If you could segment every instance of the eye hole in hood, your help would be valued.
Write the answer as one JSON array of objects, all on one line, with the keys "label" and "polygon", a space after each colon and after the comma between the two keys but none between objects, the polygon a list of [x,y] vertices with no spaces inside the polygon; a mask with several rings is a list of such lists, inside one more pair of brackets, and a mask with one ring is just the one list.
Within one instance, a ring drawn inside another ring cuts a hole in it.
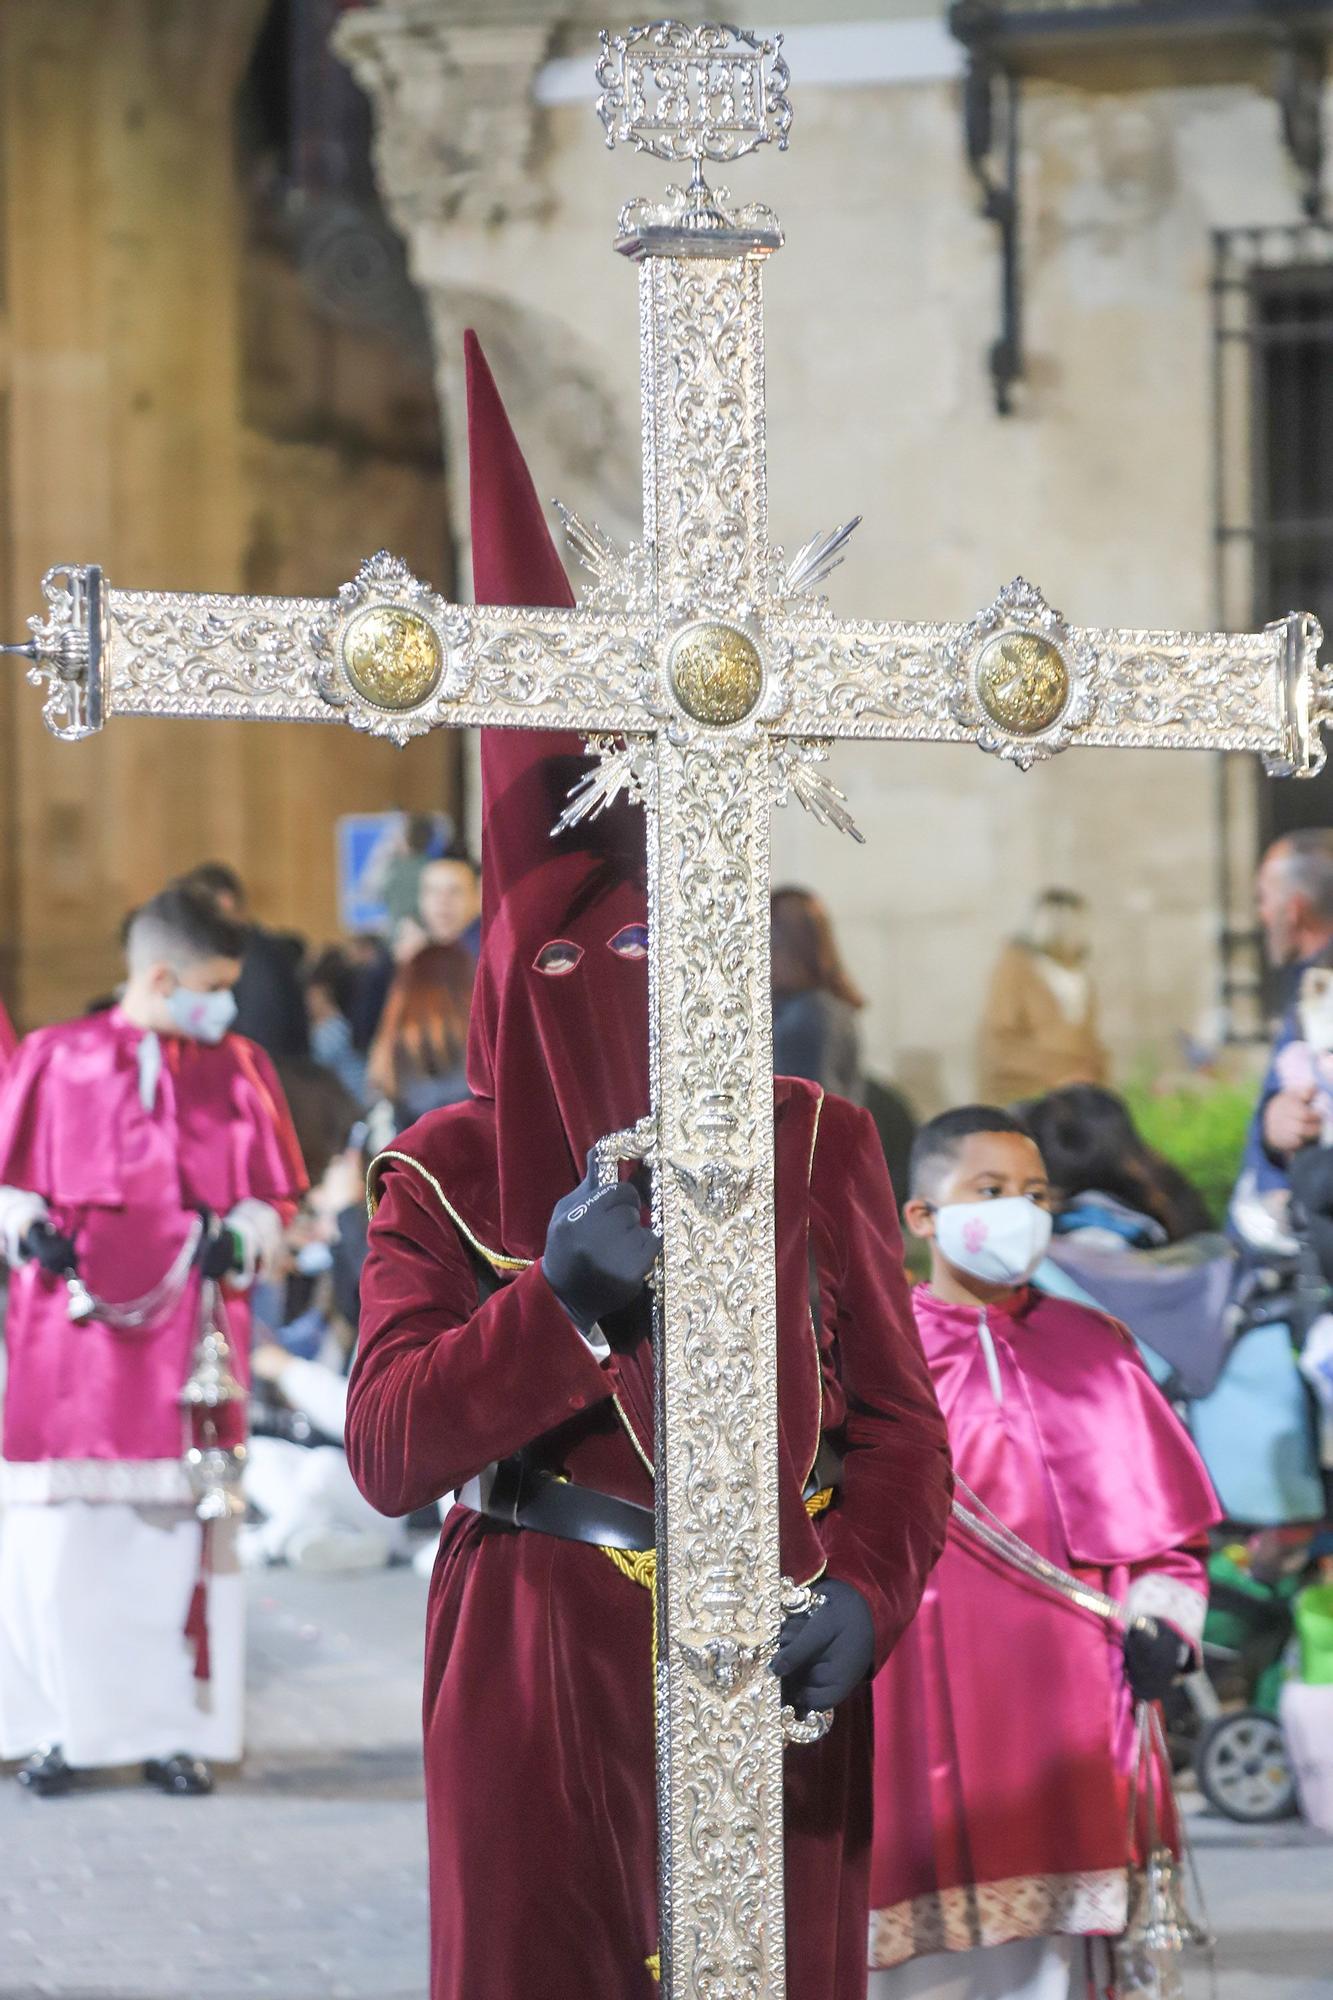
[{"label": "eye hole in hood", "polygon": [[533,970],[546,976],[554,978],[567,976],[575,971],[585,955],[583,947],[568,939],[553,939],[543,946],[533,961]]},{"label": "eye hole in hood", "polygon": [[607,941],[611,951],[624,958],[631,959],[642,959],[648,955],[648,928],[645,923],[634,922],[625,925]]}]

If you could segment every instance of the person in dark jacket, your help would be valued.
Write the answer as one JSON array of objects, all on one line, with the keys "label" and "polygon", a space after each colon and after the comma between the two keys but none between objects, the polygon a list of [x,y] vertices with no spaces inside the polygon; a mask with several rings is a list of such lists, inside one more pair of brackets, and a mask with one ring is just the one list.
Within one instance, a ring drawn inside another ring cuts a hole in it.
[{"label": "person in dark jacket", "polygon": [[234,992],[237,1005],[235,1031],[258,1043],[274,1060],[303,1059],[309,1056],[309,1025],[300,973],[301,946],[295,938],[267,930],[254,921],[249,912],[247,895],[239,875],[226,864],[214,861],[199,865],[184,878],[184,884],[207,895],[224,918],[242,926],[246,936],[241,975]]},{"label": "person in dark jacket", "polygon": [[774,1065],[775,1074],[803,1077],[858,1104],[863,1102],[864,1092],[857,1016],[865,1001],[843,966],[827,911],[816,895],[800,887],[776,889],[771,898],[771,939]]},{"label": "person in dark jacket", "polygon": [[1261,1252],[1271,1246],[1263,1211],[1284,1231],[1291,1162],[1304,1148],[1321,1143],[1322,1123],[1313,1088],[1297,1088],[1284,1083],[1282,1057],[1285,1048],[1303,1037],[1296,1001],[1304,972],[1333,963],[1333,829],[1305,827],[1270,844],[1256,876],[1256,904],[1267,960],[1279,977],[1279,993],[1284,1012],[1253,1115],[1232,1200],[1231,1227],[1243,1246]]}]

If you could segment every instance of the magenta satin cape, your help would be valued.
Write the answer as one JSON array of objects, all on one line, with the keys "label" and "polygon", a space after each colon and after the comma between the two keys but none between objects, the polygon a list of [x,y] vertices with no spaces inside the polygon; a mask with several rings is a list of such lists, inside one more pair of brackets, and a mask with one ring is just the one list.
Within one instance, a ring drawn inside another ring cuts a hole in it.
[{"label": "magenta satin cape", "polygon": [[[286,1213],[306,1184],[282,1090],[265,1052],[236,1035],[213,1047],[175,1037],[162,1038],[164,1061],[152,1113],[139,1103],[138,1053],[142,1033],[114,1010],[34,1033],[24,1040],[0,1083],[0,1183],[42,1195],[56,1227],[73,1237],[85,1282],[108,1301],[128,1300],[149,1289],[171,1265],[200,1207],[223,1216],[244,1197],[255,1197]],[[5,1400],[3,1457],[10,1462],[51,1459],[127,1461],[175,1459],[182,1449],[182,1421],[176,1402],[198,1334],[198,1284],[192,1283],[176,1312],[147,1334],[117,1333],[97,1323],[75,1328],[68,1318],[65,1286],[28,1262],[11,1276],[7,1328],[9,1375]],[[250,1312],[242,1295],[230,1295],[226,1309],[239,1363],[244,1364]]]},{"label": "magenta satin cape", "polygon": [[[915,1622],[875,1685],[876,1776],[872,1956],[882,1966],[924,1953],[1059,1931],[1115,1930],[1126,1862],[1132,1713],[1117,1637],[1109,1625],[1016,1575],[954,1525]],[[1039,1551],[1118,1599],[1149,1573],[1205,1595],[1206,1533],[1219,1514],[1203,1466],[1122,1328],[1104,1315],[1027,1289],[1009,1310],[987,1309],[1004,1400],[996,1402],[979,1336],[979,1311],[944,1303],[924,1286],[913,1295],[917,1322],[948,1429],[957,1475],[990,1509]]]},{"label": "magenta satin cape", "polygon": [[[594,1549],[489,1525],[460,1508],[449,1516],[430,1592],[425,1683],[426,1773],[431,1852],[432,2000],[506,2000],[535,1986],[545,2000],[646,2000],[655,1990],[643,1961],[656,1950],[654,1780],[649,1596]],[[480,1104],[433,1113],[405,1136],[379,1170],[347,1424],[348,1457],[362,1490],[383,1512],[400,1513],[455,1488],[489,1462],[534,1441],[538,1462],[591,1487],[652,1504],[651,1348],[644,1339],[603,1368],[588,1351],[535,1265],[513,1272],[480,1310],[467,1237],[498,1254],[494,1117]],[[878,1139],[867,1114],[801,1081],[776,1085],[781,1520],[784,1571],[804,1581],[823,1569],[856,1584],[871,1605],[881,1659],[907,1624],[943,1539],[949,1487],[944,1433],[911,1321],[895,1213]],[[815,2000],[857,2000],[864,1993],[871,1778],[868,1693],[849,1699],[821,1745],[788,1753],[787,1843],[790,1991]],[[833,1508],[812,1524],[800,1500],[822,1427],[846,1453],[845,1487]],[[822,1336],[817,1349],[808,1300],[808,1247],[819,1268]]]}]

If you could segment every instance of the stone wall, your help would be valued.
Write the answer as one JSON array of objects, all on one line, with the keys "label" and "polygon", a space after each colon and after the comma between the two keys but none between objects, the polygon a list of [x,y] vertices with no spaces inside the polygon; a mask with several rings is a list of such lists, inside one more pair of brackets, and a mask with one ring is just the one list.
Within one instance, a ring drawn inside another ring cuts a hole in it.
[{"label": "stone wall", "polygon": [[[1298,219],[1297,189],[1278,142],[1276,108],[1247,81],[1190,87],[1124,71],[1101,88],[1034,84],[1024,99],[1023,246],[1029,372],[1015,417],[994,415],[983,354],[995,331],[998,261],[963,161],[954,83],[802,84],[793,46],[795,122],[789,154],[745,160],[729,173],[733,187],[774,202],[788,237],[767,275],[770,507],[774,535],[789,546],[855,511],[865,520],[831,595],[849,615],[968,616],[1021,570],[1076,622],[1182,627],[1213,623],[1209,276],[1212,228]],[[1039,886],[1066,882],[1090,897],[1104,1021],[1121,1077],[1211,1021],[1217,990],[1218,761],[1206,756],[1075,752],[1026,776],[962,748],[850,746],[835,752],[835,771],[868,838],[861,850],[789,810],[777,819],[777,872],[819,886],[832,906],[850,965],[872,995],[865,1023],[871,1062],[931,1106],[972,1090],[974,1035],[991,961]],[[532,83],[549,51],[590,60],[593,37],[581,25],[544,40],[533,20],[567,10],[524,5],[505,80],[469,5],[408,0],[354,17],[343,44],[379,111],[381,183],[433,312],[445,419],[460,424],[459,328],[479,326],[541,486],[627,534],[637,518],[637,334],[634,272],[609,251],[616,207],[666,178],[654,161],[605,152],[590,99],[535,109]],[[429,150],[481,63],[487,120],[472,165],[441,193]],[[465,492],[455,492],[455,530],[465,543]],[[413,122],[423,104],[436,106],[424,138]]]},{"label": "stone wall", "polygon": [[[0,612],[7,638],[40,606],[40,576],[56,561],[99,561],[115,585],[185,589],[330,592],[385,541],[446,589],[453,579],[438,430],[428,359],[411,385],[389,344],[317,325],[295,278],[252,245],[232,110],[264,8],[255,0],[87,0],[78,7],[9,0],[0,13]],[[334,824],[341,811],[456,804],[457,747],[444,735],[397,750],[349,730],[122,720],[80,745],[56,744],[41,725],[41,700],[13,660],[0,662],[0,990],[23,1027],[72,1014],[117,977],[120,915],[175,871],[214,854],[241,868],[264,919],[324,937],[337,930]]]}]

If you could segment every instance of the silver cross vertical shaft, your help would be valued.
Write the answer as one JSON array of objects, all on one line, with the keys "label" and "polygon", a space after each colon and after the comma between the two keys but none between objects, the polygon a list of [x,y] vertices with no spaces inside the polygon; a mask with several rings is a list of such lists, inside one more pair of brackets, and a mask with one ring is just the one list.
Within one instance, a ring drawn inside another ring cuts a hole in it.
[{"label": "silver cross vertical shaft", "polygon": [[660,1676],[658,1711],[663,1985],[674,2000],[780,2000],[785,1991],[782,1852],[783,1717],[768,1663],[788,1588],[779,1562],[768,875],[770,802],[794,796],[827,822],[855,831],[819,767],[834,737],[971,741],[1024,767],[1067,746],[1253,750],[1275,771],[1309,773],[1323,760],[1318,735],[1333,692],[1317,662],[1318,624],[1297,613],[1252,636],[1072,628],[1019,578],[967,623],[839,622],[818,593],[855,523],[808,542],[790,562],[767,540],[761,268],[782,242],[774,215],[707,186],[704,169],[788,136],[787,71],[778,45],[732,28],[664,22],[603,40],[598,108],[609,137],[690,169],[689,184],[623,211],[617,249],[639,264],[644,436],[644,537],[627,552],[570,516],[566,527],[594,582],[574,612],[450,605],[386,555],[374,557],[334,601],[113,590],[96,567],[55,569],[43,583],[50,609],[25,648],[55,734],[78,738],[118,714],[347,722],[398,741],[442,725],[577,728],[597,755],[565,818],[595,811],[624,788],[644,802],[650,836],[652,1119],[624,1144],[651,1153],[664,1243],[657,1455]]}]

